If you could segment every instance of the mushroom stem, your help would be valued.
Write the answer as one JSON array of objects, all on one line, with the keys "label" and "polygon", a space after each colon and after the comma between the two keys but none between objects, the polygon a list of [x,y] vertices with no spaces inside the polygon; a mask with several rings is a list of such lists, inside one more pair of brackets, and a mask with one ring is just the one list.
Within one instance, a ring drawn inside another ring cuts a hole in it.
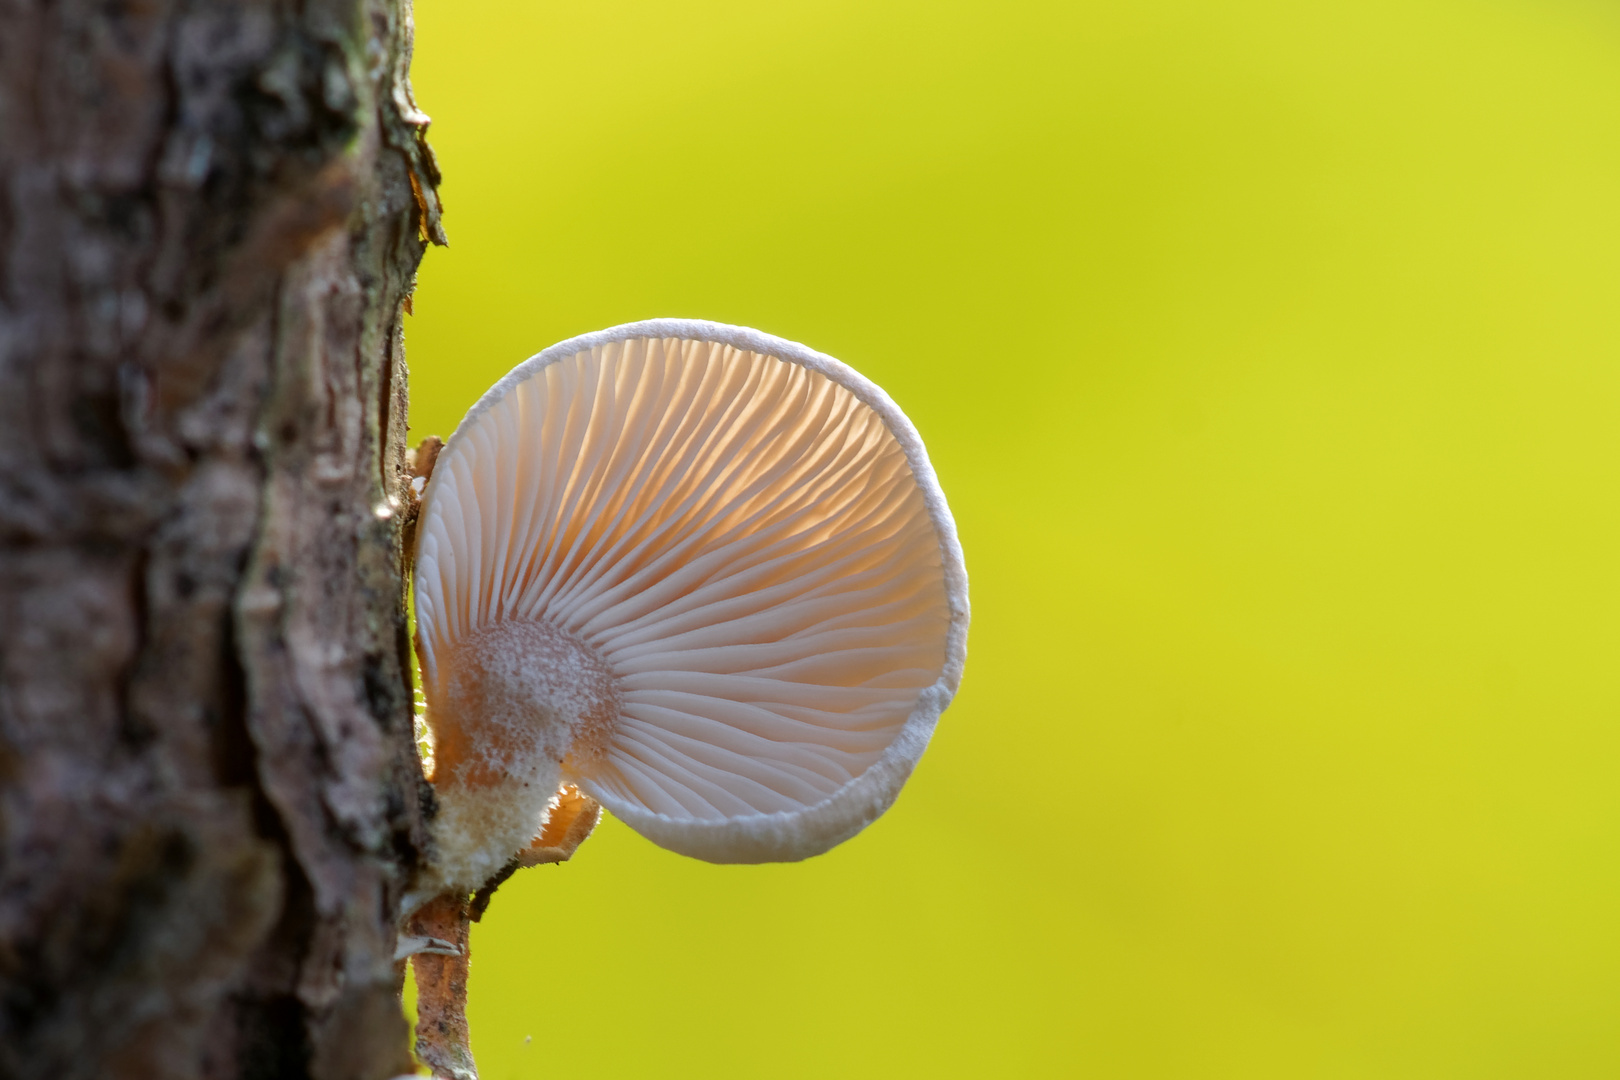
[{"label": "mushroom stem", "polygon": [[408,929],[410,936],[436,939],[452,944],[458,952],[449,956],[449,949],[419,952],[411,957],[417,988],[416,1056],[433,1070],[433,1075],[448,1080],[478,1080],[471,1048],[466,1013],[469,960],[469,932],[470,914],[467,894],[454,890],[440,894],[419,909],[411,918]]}]

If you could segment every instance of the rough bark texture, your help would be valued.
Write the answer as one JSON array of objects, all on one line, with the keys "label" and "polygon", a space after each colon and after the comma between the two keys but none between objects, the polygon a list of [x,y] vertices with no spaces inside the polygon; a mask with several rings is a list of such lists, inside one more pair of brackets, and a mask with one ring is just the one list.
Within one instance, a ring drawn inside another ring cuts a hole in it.
[{"label": "rough bark texture", "polygon": [[0,431],[7,445],[0,471],[0,1077],[386,1077],[411,1070],[393,957],[398,899],[422,841],[424,787],[413,746],[400,554],[405,382],[399,319],[427,235],[438,235],[435,174],[408,91],[409,9],[397,0],[0,0]]}]

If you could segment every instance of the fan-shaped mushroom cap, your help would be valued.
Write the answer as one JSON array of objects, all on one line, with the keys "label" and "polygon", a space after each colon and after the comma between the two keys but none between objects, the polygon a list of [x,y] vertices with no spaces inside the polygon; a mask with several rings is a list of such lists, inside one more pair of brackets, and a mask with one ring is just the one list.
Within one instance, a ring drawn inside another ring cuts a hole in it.
[{"label": "fan-shaped mushroom cap", "polygon": [[837,360],[760,332],[701,321],[657,320],[618,327],[557,344],[514,369],[471,410],[438,459],[420,511],[415,587],[418,637],[441,808],[435,829],[442,878],[474,889],[529,841],[559,783],[573,783],[660,846],[716,862],[795,860],[822,852],[857,832],[892,804],[960,681],[968,620],[967,582],[953,523],[916,431],[882,391]]}]

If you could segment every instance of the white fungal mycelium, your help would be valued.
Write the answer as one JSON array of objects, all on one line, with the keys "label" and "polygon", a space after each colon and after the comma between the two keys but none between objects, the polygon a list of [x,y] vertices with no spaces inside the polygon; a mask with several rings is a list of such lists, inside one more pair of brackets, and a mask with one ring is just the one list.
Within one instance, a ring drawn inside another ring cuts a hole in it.
[{"label": "white fungal mycelium", "polygon": [[432,885],[478,888],[534,838],[560,785],[572,784],[657,844],[714,862],[796,860],[822,852],[862,829],[892,804],[959,683],[968,622],[966,576],[952,520],[915,429],[881,390],[835,359],[757,331],[703,322],[656,319],[561,342],[515,368],[472,409],[437,460],[418,520],[415,590],[419,651],[435,751]]}]

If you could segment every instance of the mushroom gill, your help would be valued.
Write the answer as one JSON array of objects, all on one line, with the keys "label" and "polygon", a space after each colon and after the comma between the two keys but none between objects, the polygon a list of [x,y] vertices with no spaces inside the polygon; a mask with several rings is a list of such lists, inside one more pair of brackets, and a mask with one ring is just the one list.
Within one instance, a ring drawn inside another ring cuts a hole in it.
[{"label": "mushroom gill", "polygon": [[435,868],[441,883],[476,889],[538,835],[559,787],[572,784],[658,844],[716,862],[791,861],[821,852],[860,830],[893,802],[960,679],[967,623],[966,581],[952,521],[915,431],[883,392],[837,361],[778,338],[722,325],[660,319],[563,342],[516,368],[472,410],[437,460],[417,525],[416,597],[419,651],[436,758]]}]

